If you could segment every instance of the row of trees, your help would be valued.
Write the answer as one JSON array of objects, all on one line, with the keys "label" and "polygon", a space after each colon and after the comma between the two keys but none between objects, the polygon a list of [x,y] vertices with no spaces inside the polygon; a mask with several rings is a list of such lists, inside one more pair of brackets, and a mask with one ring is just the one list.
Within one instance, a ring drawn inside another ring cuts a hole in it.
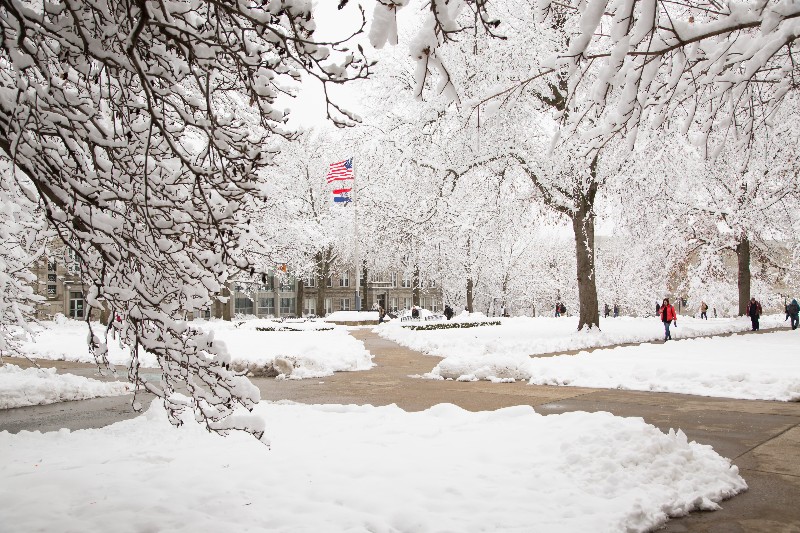
[{"label": "row of trees", "polygon": [[[145,0],[58,0],[37,5],[20,0],[0,4],[0,149],[14,169],[3,173],[2,202],[10,207],[2,253],[3,325],[25,322],[33,301],[26,266],[39,255],[42,222],[80,258],[88,305],[124,314],[123,339],[132,349],[131,381],[163,398],[175,425],[187,408],[212,431],[243,430],[261,436],[264,426],[252,418],[232,416],[238,404],[250,409],[258,399],[258,390],[227,369],[228,355],[211,337],[186,327],[184,317],[218,300],[232,273],[258,276],[273,261],[294,262],[298,272],[324,274],[333,263],[350,259],[336,246],[341,214],[324,209],[313,169],[354,152],[369,171],[356,192],[370,268],[379,270],[393,261],[382,249],[405,257],[419,277],[437,276],[448,282],[448,293],[474,307],[477,294],[508,293],[519,280],[509,273],[531,264],[530,295],[553,293],[547,269],[574,275],[575,283],[554,282],[577,295],[581,327],[599,325],[598,287],[604,298],[603,255],[596,257],[595,223],[602,203],[622,205],[618,234],[652,262],[639,268],[658,270],[700,252],[703,271],[685,278],[707,280],[721,249],[735,249],[740,262],[740,288],[746,294],[750,260],[787,272],[787,262],[770,254],[774,242],[794,246],[797,234],[797,63],[794,53],[800,9],[792,3],[764,0],[736,6],[661,0],[498,1],[472,0],[377,0],[368,39],[375,47],[401,41],[409,45],[413,63],[398,48],[381,55],[382,68],[369,87],[365,125],[343,137],[333,158],[329,141],[298,141],[286,124],[295,93],[309,82],[321,83],[327,117],[337,126],[355,125],[359,118],[329,97],[331,88],[371,76],[374,66],[358,39],[367,19],[357,6],[341,2],[343,21],[352,21],[352,35],[329,42],[318,41],[312,3],[299,0],[270,0],[251,5],[225,0],[165,3]],[[137,370],[139,350],[155,353],[164,371],[161,383],[147,381]],[[574,247],[562,248],[540,227],[561,224],[571,229]],[[90,344],[99,361],[105,362],[106,340],[101,332],[91,332]],[[261,182],[274,162],[291,183]],[[575,255],[572,266],[563,261],[566,249]]]}]

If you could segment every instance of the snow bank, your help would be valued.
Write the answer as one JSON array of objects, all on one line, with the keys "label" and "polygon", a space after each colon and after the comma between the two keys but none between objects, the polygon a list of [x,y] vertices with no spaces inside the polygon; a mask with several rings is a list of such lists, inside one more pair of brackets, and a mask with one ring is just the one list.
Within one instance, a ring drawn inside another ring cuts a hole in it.
[{"label": "snow bank", "polygon": [[377,321],[379,318],[379,313],[376,311],[337,311],[327,315],[321,320],[328,322],[350,322],[373,321]]},{"label": "snow bank", "polygon": [[146,415],[101,429],[45,433],[0,434],[0,501],[4,501],[3,522],[25,531],[58,529],[88,532],[161,530],[168,531],[504,531],[593,532],[648,531],[693,509],[717,509],[717,503],[747,488],[737,469],[708,446],[688,441],[681,431],[665,434],[638,418],[620,418],[607,413],[573,413],[543,416],[526,406],[474,414],[444,403],[423,412],[407,413],[396,407],[323,405],[261,404],[255,410],[266,419],[272,442],[271,449],[242,434],[221,439],[191,422],[176,430],[166,421],[162,406],[154,404]]},{"label": "snow bank", "polygon": [[[249,370],[255,373],[272,376],[279,375],[296,379],[328,376],[335,372],[366,370],[373,366],[372,356],[365,348],[363,342],[348,335],[346,328],[318,321],[291,321],[253,320],[232,322],[216,320],[207,321],[199,320],[191,322],[192,327],[214,332],[216,342],[222,341],[230,352],[232,365],[239,370]],[[86,347],[87,327],[83,322],[69,321],[63,324],[45,323],[45,329],[38,331],[34,340],[25,342],[22,348],[29,356],[37,358],[86,362],[94,362]],[[111,340],[109,348],[109,359],[113,364],[127,366],[130,360],[130,353]],[[158,368],[156,357],[144,352],[141,356],[141,366],[145,368]],[[99,323],[94,323],[95,332],[102,331]]]},{"label": "snow bank", "polygon": [[572,386],[666,392],[718,397],[788,401],[800,401],[800,359],[797,348],[800,337],[797,332],[783,331],[766,334],[694,339],[599,350],[576,355],[534,358],[516,355],[480,356],[452,356],[441,361],[427,377],[438,379],[448,378],[464,380],[529,380],[530,384]]},{"label": "snow bank", "polygon": [[[654,318],[621,317],[616,319],[601,319],[601,330],[577,331],[577,317],[547,318],[516,317],[512,318],[492,318],[501,321],[501,326],[425,331],[413,331],[397,322],[375,328],[379,335],[412,349],[441,357],[477,357],[482,356],[503,357],[526,356],[608,346],[617,344],[648,342],[663,339],[663,327],[661,322]],[[732,318],[703,320],[681,316],[678,320],[678,327],[672,329],[673,339],[746,331],[750,329],[750,321],[746,318]],[[788,323],[783,321],[784,315],[762,316],[761,329],[775,328]],[[469,320],[461,315],[458,320]]]},{"label": "snow bank", "polygon": [[73,400],[79,400],[104,396],[115,396],[127,394],[132,392],[133,387],[130,383],[114,382],[104,382],[70,374],[57,374],[54,368],[41,369],[33,368],[24,369],[12,364],[0,365],[0,409],[5,409],[33,405],[41,405]]}]

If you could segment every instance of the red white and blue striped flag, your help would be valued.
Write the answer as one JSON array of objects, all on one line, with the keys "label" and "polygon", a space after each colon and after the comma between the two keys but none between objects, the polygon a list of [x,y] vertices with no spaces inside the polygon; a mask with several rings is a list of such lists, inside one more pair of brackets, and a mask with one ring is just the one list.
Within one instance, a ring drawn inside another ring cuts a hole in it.
[{"label": "red white and blue striped flag", "polygon": [[[332,183],[345,180],[354,180],[353,162],[352,157],[343,161],[333,163],[329,165],[329,171],[327,175],[327,183]],[[347,187],[342,184],[337,184],[335,189],[332,191],[335,203],[347,203],[351,201],[350,194],[353,186]]]},{"label": "red white and blue striped flag", "polygon": [[353,166],[353,162],[352,157],[343,161],[329,164],[329,171],[327,175],[327,183],[331,183],[335,181],[343,180],[354,179]]}]

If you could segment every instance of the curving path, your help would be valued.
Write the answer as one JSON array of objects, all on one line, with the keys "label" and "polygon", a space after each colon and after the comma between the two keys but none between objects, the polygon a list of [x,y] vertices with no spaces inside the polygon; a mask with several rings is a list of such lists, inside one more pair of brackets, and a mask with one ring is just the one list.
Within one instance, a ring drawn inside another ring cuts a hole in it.
[{"label": "curving path", "polygon": [[[665,431],[674,428],[681,428],[690,439],[713,446],[718,453],[733,460],[750,486],[750,490],[722,504],[723,510],[709,513],[697,512],[683,518],[671,520],[661,531],[703,533],[800,533],[800,403],[735,400],[672,394],[570,387],[532,386],[522,382],[510,383],[435,381],[408,377],[431,371],[437,358],[407,349],[374,333],[367,328],[350,331],[375,357],[376,366],[371,371],[339,373],[320,379],[278,381],[266,378],[253,378],[265,400],[290,400],[305,403],[373,404],[378,405],[396,404],[407,411],[422,410],[439,403],[452,403],[469,410],[491,410],[514,405],[530,405],[543,415],[574,411],[608,411],[620,416],[638,416]],[[81,401],[0,411],[0,430],[18,431],[24,429],[52,430],[61,427],[99,427],[134,415],[127,406],[128,397]],[[91,365],[46,361],[39,361],[43,365],[60,367],[74,373],[90,375],[97,370]],[[13,360],[13,364],[25,365],[25,360]]]}]

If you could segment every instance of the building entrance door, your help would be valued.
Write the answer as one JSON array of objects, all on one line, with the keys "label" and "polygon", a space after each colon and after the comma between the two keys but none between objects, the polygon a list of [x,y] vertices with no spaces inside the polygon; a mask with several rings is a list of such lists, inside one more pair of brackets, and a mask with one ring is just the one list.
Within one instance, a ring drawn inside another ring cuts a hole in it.
[{"label": "building entrance door", "polygon": [[377,297],[378,305],[388,312],[387,304],[386,299],[386,294],[379,294]]}]

